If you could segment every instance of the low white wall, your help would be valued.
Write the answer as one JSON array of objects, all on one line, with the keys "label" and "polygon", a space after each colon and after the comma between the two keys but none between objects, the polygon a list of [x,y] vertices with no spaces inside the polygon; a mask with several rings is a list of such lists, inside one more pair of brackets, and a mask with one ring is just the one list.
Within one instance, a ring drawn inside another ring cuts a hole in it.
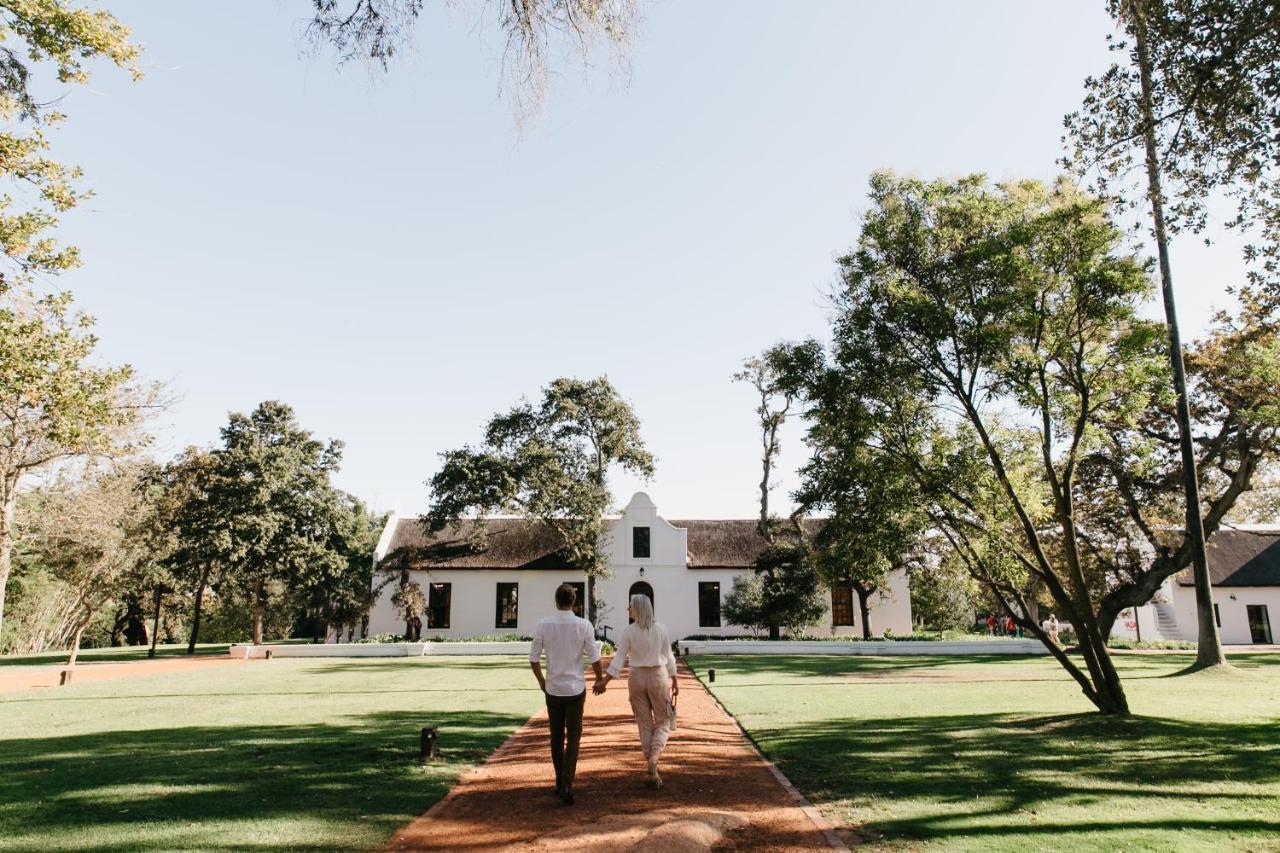
[{"label": "low white wall", "polygon": [[[528,656],[531,643],[513,641],[509,642],[456,642],[320,644],[298,645],[289,644],[256,646],[248,644],[236,644],[231,647],[230,656],[238,658],[261,659],[266,657],[266,652],[270,650],[273,658],[332,658],[497,655]],[[601,644],[597,642],[597,650],[601,651]]]},{"label": "low white wall", "polygon": [[231,646],[229,655],[235,658],[261,659],[266,657],[266,653],[269,649],[273,658],[321,658],[344,657],[395,657],[422,656],[424,643],[396,643],[394,644],[284,644],[276,645],[268,644],[257,646],[250,644],[236,644]]},{"label": "low white wall", "polygon": [[974,641],[951,642],[915,641],[841,642],[819,641],[700,641],[680,641],[678,645],[682,654],[697,655],[859,655],[878,656],[901,655],[980,655],[991,654],[1014,655],[1048,655],[1048,650],[1038,640]]}]

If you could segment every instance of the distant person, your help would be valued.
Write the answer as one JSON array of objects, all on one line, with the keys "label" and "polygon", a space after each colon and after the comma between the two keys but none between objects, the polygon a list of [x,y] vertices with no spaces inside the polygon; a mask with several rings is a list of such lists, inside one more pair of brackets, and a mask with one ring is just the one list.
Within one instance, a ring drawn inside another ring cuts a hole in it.
[{"label": "distant person", "polygon": [[1060,641],[1059,637],[1060,625],[1055,614],[1051,613],[1047,622],[1047,627],[1049,636],[1052,642],[1059,645]]},{"label": "distant person", "polygon": [[1014,618],[1011,615],[1006,617],[1005,622],[1006,634],[1011,637],[1015,635],[1016,625]]},{"label": "distant person", "polygon": [[618,641],[615,655],[603,678],[593,687],[595,694],[602,694],[612,679],[619,677],[626,661],[630,659],[628,682],[629,697],[638,728],[641,750],[646,761],[648,781],[653,787],[662,787],[663,783],[658,771],[659,759],[669,739],[673,698],[679,693],[676,667],[667,628],[654,620],[652,601],[646,595],[637,594],[630,597],[629,615],[634,621],[625,628]]},{"label": "distant person", "polygon": [[[556,614],[541,620],[534,629],[529,658],[531,668],[545,697],[550,729],[551,752],[556,782],[556,792],[565,805],[574,805],[573,789],[579,752],[586,691],[583,661],[584,657],[590,660],[598,684],[603,676],[599,653],[591,623],[573,613],[577,591],[567,584],[561,584],[555,591]],[[547,672],[544,678],[541,662],[544,651],[547,659]]]},{"label": "distant person", "polygon": [[989,612],[987,619],[988,634],[994,636],[996,622],[994,613]]}]

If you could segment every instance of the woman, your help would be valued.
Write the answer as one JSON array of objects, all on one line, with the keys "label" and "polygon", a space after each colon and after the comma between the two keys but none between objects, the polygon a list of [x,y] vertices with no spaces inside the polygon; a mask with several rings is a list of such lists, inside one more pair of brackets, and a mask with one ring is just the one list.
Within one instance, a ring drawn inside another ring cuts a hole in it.
[{"label": "woman", "polygon": [[630,661],[628,684],[630,703],[636,718],[642,752],[646,760],[648,781],[656,788],[663,784],[658,771],[658,761],[670,734],[670,702],[679,692],[674,658],[667,630],[663,624],[654,621],[652,602],[645,594],[631,595],[628,612],[632,621],[619,638],[615,655],[603,678],[595,684],[593,691],[596,695],[603,693],[608,683],[619,676],[628,657]]}]

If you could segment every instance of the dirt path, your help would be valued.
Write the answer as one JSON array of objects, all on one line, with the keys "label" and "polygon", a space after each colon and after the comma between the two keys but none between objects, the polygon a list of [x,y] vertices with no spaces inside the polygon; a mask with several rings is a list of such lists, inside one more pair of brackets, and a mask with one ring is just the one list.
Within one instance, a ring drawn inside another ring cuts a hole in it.
[{"label": "dirt path", "polygon": [[[206,656],[187,658],[162,658],[125,662],[99,663],[81,662],[76,665],[72,684],[79,684],[87,682],[154,675],[163,673],[180,672],[212,666],[243,665],[247,662],[220,656]],[[17,692],[35,688],[59,687],[61,673],[65,665],[0,666],[0,694]]]},{"label": "dirt path", "polygon": [[[651,850],[667,853],[713,850],[792,851],[832,848],[796,793],[787,790],[729,717],[683,665],[680,673],[679,723],[660,764],[666,787],[659,790],[648,789],[624,679],[614,683],[602,698],[588,695],[582,745],[575,786],[576,806],[563,806],[554,794],[545,709],[534,716],[482,765],[465,774],[445,799],[396,834],[388,850],[622,851]],[[447,749],[448,731],[441,731],[441,744]]]}]

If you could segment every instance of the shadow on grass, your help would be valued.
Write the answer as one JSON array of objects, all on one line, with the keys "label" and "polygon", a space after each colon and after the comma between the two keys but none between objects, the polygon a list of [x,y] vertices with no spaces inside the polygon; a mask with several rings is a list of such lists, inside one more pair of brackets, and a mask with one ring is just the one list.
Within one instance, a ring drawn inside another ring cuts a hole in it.
[{"label": "shadow on grass", "polygon": [[[77,663],[114,663],[147,660],[148,647],[110,647],[106,648],[80,650]],[[0,656],[0,666],[61,665],[66,663],[69,652],[65,650],[26,655],[10,656]],[[157,658],[176,658],[227,655],[230,648],[229,644],[198,645],[194,655],[188,657],[185,645],[163,646],[157,649]]]},{"label": "shadow on grass", "polygon": [[[1280,778],[1280,749],[1276,745],[1277,722],[1207,724],[1152,717],[1113,718],[1090,714],[1027,718],[995,714],[946,715],[817,722],[788,728],[756,728],[751,734],[799,788],[818,800],[843,801],[856,810],[866,809],[870,827],[890,839],[936,839],[951,836],[1007,836],[1116,831],[1168,831],[1197,828],[1274,838],[1280,833],[1280,797],[1265,791],[1246,792],[1250,782]],[[908,808],[895,807],[903,800],[914,801]]]},{"label": "shadow on grass", "polygon": [[[347,722],[285,726],[259,724],[118,731],[59,737],[20,737],[0,740],[0,847],[13,850],[92,849],[343,849],[377,844],[444,794],[462,769],[489,754],[526,717],[477,710],[464,712],[382,712],[347,718]],[[420,728],[439,725],[441,760],[425,768],[417,762]],[[226,836],[226,822],[260,822],[251,836]],[[304,837],[282,826],[292,821],[308,829]],[[204,825],[222,821],[221,829]]]},{"label": "shadow on grass", "polygon": [[501,658],[474,658],[466,656],[427,656],[412,657],[364,658],[298,658],[286,660],[304,660],[321,664],[320,671],[327,673],[353,672],[365,670],[372,665],[378,667],[380,671],[413,670],[428,674],[433,670],[447,671],[468,670],[495,670],[517,668],[527,671],[528,664],[526,655],[512,655]]}]

